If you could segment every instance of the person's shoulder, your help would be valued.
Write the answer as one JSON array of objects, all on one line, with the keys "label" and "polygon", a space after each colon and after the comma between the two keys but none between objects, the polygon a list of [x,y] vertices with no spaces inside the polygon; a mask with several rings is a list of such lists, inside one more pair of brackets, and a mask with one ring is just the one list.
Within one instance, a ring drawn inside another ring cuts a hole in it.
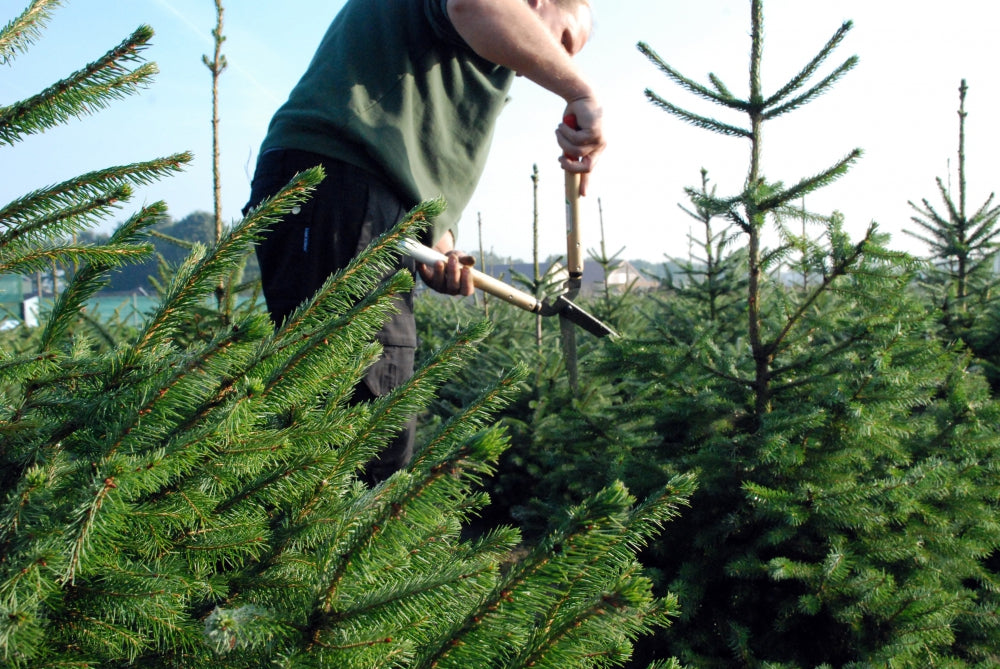
[{"label": "person's shoulder", "polygon": [[[454,47],[468,48],[467,44],[454,27],[448,12],[449,0],[347,0],[335,20],[343,30],[355,29],[361,32],[371,32],[375,26],[381,26],[383,32],[387,33],[408,34],[412,37],[420,36],[442,41]],[[362,31],[360,26],[365,26],[368,30]]]}]

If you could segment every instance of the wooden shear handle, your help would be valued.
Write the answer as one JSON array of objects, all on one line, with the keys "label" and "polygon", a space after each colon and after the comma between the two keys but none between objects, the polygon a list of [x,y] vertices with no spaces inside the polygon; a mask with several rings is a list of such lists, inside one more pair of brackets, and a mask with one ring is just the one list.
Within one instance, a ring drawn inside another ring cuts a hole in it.
[{"label": "wooden shear handle", "polygon": [[[536,313],[540,312],[543,306],[541,302],[533,296],[478,270],[469,268],[475,287],[524,310]],[[438,251],[423,245],[411,239],[402,239],[400,245],[402,250],[417,261],[428,265],[432,265],[437,262],[447,262],[447,257]]]},{"label": "wooden shear handle", "polygon": [[[579,204],[580,192],[580,174],[564,170],[565,179],[566,224],[567,230],[567,268],[571,280],[578,280],[582,278],[583,270],[583,262],[580,226],[580,208]],[[574,129],[580,129],[575,115],[569,114],[562,119],[565,124]]]}]

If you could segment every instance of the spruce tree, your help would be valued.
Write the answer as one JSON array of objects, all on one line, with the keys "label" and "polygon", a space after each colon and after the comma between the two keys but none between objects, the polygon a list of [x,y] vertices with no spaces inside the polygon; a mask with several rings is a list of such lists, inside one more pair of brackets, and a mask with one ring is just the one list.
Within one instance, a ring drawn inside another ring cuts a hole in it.
[{"label": "spruce tree", "polygon": [[987,299],[994,280],[994,260],[1000,249],[997,240],[1000,230],[997,226],[1000,215],[1000,206],[993,206],[993,195],[970,216],[967,209],[965,127],[968,114],[965,103],[968,87],[964,78],[959,88],[958,194],[956,200],[951,190],[939,176],[936,181],[947,212],[944,216],[936,210],[926,198],[922,200],[922,208],[911,202],[911,207],[918,213],[911,218],[923,232],[904,231],[925,243],[931,252],[938,278],[945,288],[940,304],[946,324],[954,323],[959,330],[970,313],[982,306],[982,300]]},{"label": "spruce tree", "polygon": [[[675,318],[684,318],[685,326],[670,328],[676,334],[697,332],[705,323],[714,324],[727,316],[729,311],[738,310],[745,300],[746,280],[746,261],[744,249],[736,247],[740,237],[729,220],[719,229],[715,222],[725,212],[713,211],[710,206],[717,193],[717,186],[709,187],[708,171],[702,168],[699,188],[686,188],[691,206],[678,205],[688,216],[697,221],[702,229],[702,235],[688,234],[691,250],[688,258],[680,263],[677,275],[669,270],[661,286],[667,293],[666,302],[682,302],[685,306],[663,303],[663,308],[671,310]],[[654,299],[661,300],[655,294]]]},{"label": "spruce tree", "polygon": [[926,244],[931,254],[931,265],[924,283],[939,314],[945,336],[965,342],[987,365],[995,387],[999,382],[996,349],[998,327],[996,293],[996,260],[1000,247],[997,239],[1000,234],[1000,206],[993,205],[993,194],[973,213],[969,213],[967,205],[966,156],[966,121],[968,114],[965,108],[968,87],[964,78],[959,86],[958,181],[957,195],[940,177],[936,181],[944,206],[944,212],[939,211],[925,198],[920,206],[909,202],[916,213],[911,219],[920,231],[906,230],[905,232]]},{"label": "spruce tree", "polygon": [[[747,250],[744,307],[680,333],[692,319],[677,319],[670,308],[687,309],[688,305],[665,302],[653,335],[612,346],[606,372],[646,380],[645,390],[626,403],[652,415],[662,472],[696,471],[700,482],[690,510],[649,553],[681,603],[683,614],[671,633],[645,649],[651,657],[665,652],[698,667],[935,666],[992,666],[998,662],[997,573],[990,559],[1000,546],[1000,526],[997,522],[997,405],[961,350],[947,348],[933,336],[933,326],[911,287],[920,263],[886,248],[887,239],[873,224],[859,241],[849,239],[840,216],[809,216],[824,227],[822,236],[797,235],[786,222],[801,221],[804,212],[793,204],[842,175],[862,155],[855,149],[831,167],[789,186],[767,179],[760,167],[764,124],[817,98],[854,67],[857,58],[847,58],[824,75],[817,74],[852,27],[846,22],[800,72],[772,94],[762,91],[763,1],[751,0],[749,95],[739,98],[714,74],[706,86],[683,76],[643,43],[639,48],[674,84],[747,119],[744,125],[695,114],[648,90],[649,100],[668,113],[701,128],[750,143],[749,167],[743,188],[731,196],[699,195],[697,205],[731,220]],[[809,259],[813,277],[805,290],[781,281],[783,265],[795,252]],[[779,246],[764,247],[764,229],[777,231]]]},{"label": "spruce tree", "polygon": [[[351,390],[380,351],[373,335],[391,312],[394,296],[413,287],[409,273],[391,274],[402,237],[416,235],[443,203],[425,202],[325,285],[276,330],[262,311],[239,313],[206,337],[177,342],[195,311],[211,300],[220,280],[240,264],[262,231],[307,198],[323,172],[305,171],[211,245],[198,245],[165,286],[161,302],[135,333],[127,333],[111,348],[96,348],[86,331],[74,327],[85,299],[99,289],[117,264],[150,254],[144,235],[166,210],[162,202],[138,210],[102,245],[67,244],[66,233],[94,224],[113,206],[127,203],[131,185],[167,175],[190,158],[182,153],[165,159],[101,170],[28,195],[0,208],[0,270],[30,272],[41,262],[76,262],[81,267],[51,308],[32,350],[16,354],[0,346],[0,662],[7,666],[294,667],[591,667],[620,665],[629,657],[634,638],[666,623],[676,608],[672,597],[656,598],[635,556],[690,493],[690,479],[681,477],[638,504],[618,483],[561,512],[542,542],[517,557],[518,532],[505,526],[464,541],[460,527],[487,502],[476,484],[492,470],[507,441],[491,415],[515,394],[526,373],[521,366],[479,383],[476,395],[421,443],[411,467],[370,489],[356,475],[404,421],[427,406],[434,392],[472,357],[490,330],[482,321],[457,331],[396,392],[367,404],[349,405]],[[93,110],[147,83],[155,68],[139,58],[153,31],[143,26],[106,56],[32,98],[0,109],[0,135],[5,145]],[[57,2],[37,0],[0,32],[0,55],[6,61],[35,41]]]},{"label": "spruce tree", "polygon": [[[543,321],[542,347],[538,348],[534,330],[533,315],[505,303],[490,305],[493,333],[480,352],[475,367],[459,373],[456,382],[440,390],[420,431],[458,413],[481,378],[518,365],[526,365],[534,371],[524,382],[520,394],[497,416],[511,437],[511,448],[502,455],[497,473],[484,483],[492,502],[484,512],[482,524],[517,523],[531,544],[538,539],[566,506],[582,503],[586,498],[618,480],[629,480],[629,490],[641,497],[653,491],[625,471],[626,455],[644,442],[644,430],[634,429],[637,424],[648,423],[648,416],[623,412],[625,397],[613,382],[592,373],[604,343],[588,335],[578,339],[580,371],[576,390],[570,386],[560,345],[558,320],[550,318]],[[468,301],[446,312],[438,305],[442,300],[430,295],[418,298],[415,305],[421,329],[418,358],[425,358],[456,329],[476,318],[482,311]],[[642,328],[634,294],[617,299],[612,309],[621,319],[621,332]],[[576,301],[595,314],[599,309],[598,302]],[[618,330],[618,320],[608,320]]]}]

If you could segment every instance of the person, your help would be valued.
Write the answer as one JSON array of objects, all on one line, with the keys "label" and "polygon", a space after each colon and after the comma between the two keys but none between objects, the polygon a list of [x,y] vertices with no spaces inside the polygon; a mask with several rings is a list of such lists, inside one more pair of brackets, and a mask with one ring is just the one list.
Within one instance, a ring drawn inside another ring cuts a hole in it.
[{"label": "person", "polygon": [[[267,309],[276,326],[375,238],[393,227],[414,206],[424,199],[443,196],[448,207],[433,223],[424,242],[446,255],[448,261],[426,266],[404,258],[400,263],[434,290],[451,295],[471,295],[474,289],[468,267],[471,257],[455,249],[459,216],[475,189],[486,160],[496,120],[504,108],[515,76],[525,77],[566,100],[562,118],[575,116],[576,128],[557,121],[556,136],[562,168],[581,174],[581,195],[586,193],[589,175],[604,148],[601,105],[594,88],[572,60],[590,36],[592,21],[590,0],[347,0],[329,27],[304,74],[272,118],[260,148],[246,211],[278,191],[297,173],[320,164],[327,174],[310,199],[266,233],[256,248]],[[377,336],[384,351],[355,390],[352,401],[364,401],[383,395],[413,376],[416,334],[411,295],[399,300],[398,311]],[[415,418],[363,472],[369,483],[379,482],[409,462],[413,449]]]}]

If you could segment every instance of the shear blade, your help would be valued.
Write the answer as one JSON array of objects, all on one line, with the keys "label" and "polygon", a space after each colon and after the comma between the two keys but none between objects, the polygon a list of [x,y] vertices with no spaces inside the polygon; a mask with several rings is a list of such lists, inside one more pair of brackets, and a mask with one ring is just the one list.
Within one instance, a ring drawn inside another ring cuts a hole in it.
[{"label": "shear blade", "polygon": [[618,336],[614,330],[567,298],[562,294],[546,311],[543,315],[557,315],[568,320],[597,337]]}]

